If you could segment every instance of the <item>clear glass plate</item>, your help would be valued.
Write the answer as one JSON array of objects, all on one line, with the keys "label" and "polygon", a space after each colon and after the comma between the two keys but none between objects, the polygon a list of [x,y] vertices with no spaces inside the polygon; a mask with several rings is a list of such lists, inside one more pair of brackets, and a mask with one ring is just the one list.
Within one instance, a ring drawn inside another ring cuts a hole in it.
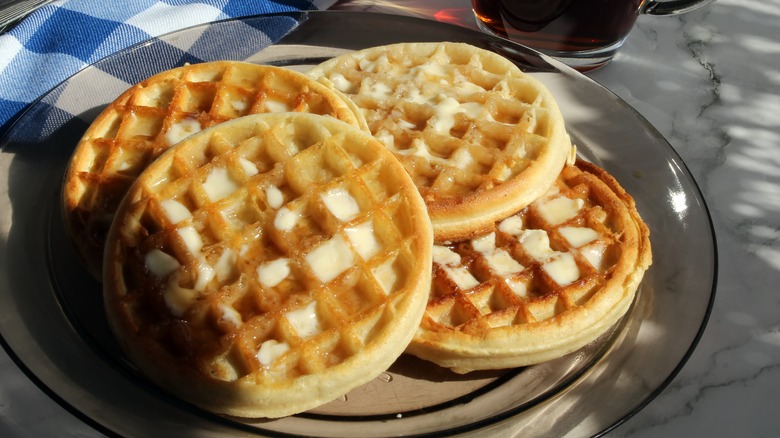
[{"label": "clear glass plate", "polygon": [[[278,436],[398,436],[453,435],[479,430],[483,436],[562,434],[597,435],[610,430],[647,404],[671,381],[691,353],[704,328],[715,295],[716,245],[710,218],[698,187],[678,155],[655,129],[623,101],[587,77],[522,46],[466,29],[421,19],[389,15],[328,11],[262,16],[217,22],[182,30],[128,49],[86,68],[45,95],[21,117],[0,143],[0,307],[0,329],[4,346],[20,367],[49,395],[99,431],[126,436],[177,434],[220,435],[228,432]],[[335,401],[310,412],[278,420],[245,420],[213,415],[172,398],[149,384],[123,359],[107,327],[102,308],[100,285],[81,267],[64,231],[59,202],[62,178],[71,152],[91,120],[124,89],[150,75],[186,63],[230,58],[286,66],[301,70],[345,51],[404,41],[461,41],[499,52],[545,83],[556,96],[581,155],[607,169],[634,198],[651,231],[654,261],[627,316],[601,339],[568,356],[536,366],[461,376],[405,355],[381,377]]]}]

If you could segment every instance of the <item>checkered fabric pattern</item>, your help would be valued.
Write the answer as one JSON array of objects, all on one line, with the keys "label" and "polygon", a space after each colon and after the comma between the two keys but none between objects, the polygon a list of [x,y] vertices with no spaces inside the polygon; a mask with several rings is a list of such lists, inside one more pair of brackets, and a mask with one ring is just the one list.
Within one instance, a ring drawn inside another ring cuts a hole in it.
[{"label": "checkered fabric pattern", "polygon": [[[215,50],[225,50],[224,47],[213,48],[213,39],[206,32],[194,41],[169,41],[161,43],[157,38],[169,32],[217,20],[280,12],[291,12],[317,9],[310,0],[138,0],[129,1],[107,0],[60,0],[49,4],[35,11],[7,33],[0,35],[0,139],[4,136],[14,121],[31,103],[78,71],[121,50],[145,41],[156,41],[159,46],[156,50],[169,51],[168,57],[180,56],[180,62],[196,62],[213,57]],[[280,38],[297,25],[294,19],[255,20],[259,25],[252,29],[237,30],[236,38],[266,39],[268,45]],[[128,67],[112,66],[108,72],[130,85],[154,73],[154,67],[140,62]],[[224,58],[241,57],[241,53],[222,53]]]}]

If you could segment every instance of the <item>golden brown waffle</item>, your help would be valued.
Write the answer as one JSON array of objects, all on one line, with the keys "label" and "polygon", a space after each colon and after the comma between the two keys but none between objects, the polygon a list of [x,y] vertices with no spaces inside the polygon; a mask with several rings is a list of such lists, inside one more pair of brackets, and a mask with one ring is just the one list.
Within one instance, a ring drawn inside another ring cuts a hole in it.
[{"label": "golden brown waffle", "polygon": [[249,116],[220,124],[184,140],[152,163],[140,176],[121,205],[109,233],[104,264],[104,298],[108,320],[126,354],[149,379],[182,398],[213,411],[242,417],[277,417],[297,413],[334,399],[381,374],[403,351],[419,325],[430,288],[432,231],[425,205],[411,179],[391,153],[367,133],[330,117],[292,113]]},{"label": "golden brown waffle", "polygon": [[428,206],[437,242],[467,238],[487,229],[495,222],[526,206],[549,188],[573,150],[564,126],[563,118],[552,95],[541,83],[498,54],[465,44],[464,43],[404,43],[371,48],[336,57],[310,70],[308,74],[346,94],[362,109],[372,134],[394,152],[412,176]]},{"label": "golden brown waffle", "polygon": [[185,66],[157,74],[130,88],[105,108],[88,129],[74,151],[65,179],[63,197],[66,225],[73,242],[88,269],[96,278],[100,278],[105,235],[120,201],[139,173],[154,159],[170,146],[191,134],[218,123],[249,114],[292,111],[329,115],[358,126],[366,126],[362,116],[353,112],[344,97],[301,73],[282,68],[231,61],[219,61]]},{"label": "golden brown waffle", "polygon": [[591,342],[615,324],[627,311],[645,271],[651,263],[649,232],[636,210],[633,200],[609,174],[592,164],[580,161],[576,166],[567,166],[549,192],[518,213],[495,224],[493,230],[472,240],[434,248],[434,260],[432,292],[421,328],[408,348],[408,352],[460,373],[481,369],[496,369],[529,365],[559,357]]}]

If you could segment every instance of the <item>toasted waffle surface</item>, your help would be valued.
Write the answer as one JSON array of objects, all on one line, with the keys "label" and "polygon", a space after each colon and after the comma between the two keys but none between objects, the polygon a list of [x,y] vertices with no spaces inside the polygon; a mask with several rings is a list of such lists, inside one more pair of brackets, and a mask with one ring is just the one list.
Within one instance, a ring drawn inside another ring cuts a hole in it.
[{"label": "toasted waffle surface", "polygon": [[465,43],[404,43],[371,48],[339,56],[313,68],[307,73],[348,95],[363,112],[371,132],[397,155],[415,181],[428,206],[437,242],[470,237],[530,203],[548,189],[573,151],[557,103],[543,84],[498,54]]},{"label": "toasted waffle surface", "polygon": [[65,220],[71,239],[91,273],[100,279],[105,235],[118,205],[128,188],[144,168],[171,145],[196,132],[224,121],[249,114],[293,111],[329,115],[349,123],[365,127],[361,114],[355,114],[343,96],[297,72],[283,68],[231,61],[218,61],[185,66],[160,73],[133,86],[108,105],[86,131],[73,153],[65,179],[63,194]]},{"label": "toasted waffle surface", "polygon": [[592,164],[578,161],[576,166],[566,166],[553,187],[529,206],[516,214],[496,223],[492,230],[474,239],[444,246],[435,246],[432,291],[421,327],[407,350],[411,353],[462,373],[480,369],[496,369],[529,365],[556,358],[576,350],[597,338],[618,321],[629,307],[645,271],[652,262],[648,229],[639,216],[632,199],[609,174]]},{"label": "toasted waffle surface", "polygon": [[365,132],[330,117],[290,113],[247,116],[212,127],[186,139],[162,155],[141,174],[124,199],[109,232],[104,261],[104,301],[109,322],[126,354],[147,377],[175,394],[212,411],[246,417],[278,417],[299,412],[332,400],[380,374],[400,355],[419,326],[430,289],[433,235],[425,204],[409,176],[391,153]]}]

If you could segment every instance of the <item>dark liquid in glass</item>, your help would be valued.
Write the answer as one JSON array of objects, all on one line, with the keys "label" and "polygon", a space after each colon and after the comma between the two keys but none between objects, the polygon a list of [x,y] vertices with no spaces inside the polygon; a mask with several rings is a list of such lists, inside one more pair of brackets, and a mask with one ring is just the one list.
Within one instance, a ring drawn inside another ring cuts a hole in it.
[{"label": "dark liquid in glass", "polygon": [[613,44],[623,39],[632,28],[644,0],[472,0],[474,11],[481,24],[496,34],[543,51],[575,51],[599,49]]}]

